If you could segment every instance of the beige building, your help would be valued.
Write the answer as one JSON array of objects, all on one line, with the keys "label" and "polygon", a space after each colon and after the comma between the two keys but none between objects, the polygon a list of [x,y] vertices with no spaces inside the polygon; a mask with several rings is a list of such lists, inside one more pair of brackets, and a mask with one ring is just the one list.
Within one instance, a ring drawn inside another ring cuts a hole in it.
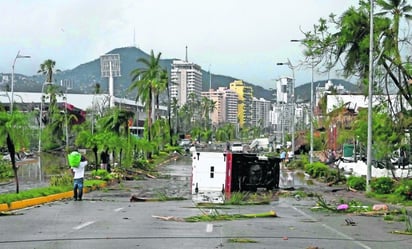
[{"label": "beige building", "polygon": [[215,109],[211,113],[210,117],[213,126],[218,126],[225,123],[230,123],[237,124],[237,105],[238,101],[237,94],[233,91],[225,87],[220,87],[216,90],[210,88],[208,92],[202,92],[202,96],[209,98],[215,102]]}]

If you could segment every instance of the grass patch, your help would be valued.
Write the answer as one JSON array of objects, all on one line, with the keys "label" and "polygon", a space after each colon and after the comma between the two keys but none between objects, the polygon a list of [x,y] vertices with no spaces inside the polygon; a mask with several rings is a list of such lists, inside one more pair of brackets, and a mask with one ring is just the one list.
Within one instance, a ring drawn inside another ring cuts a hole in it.
[{"label": "grass patch", "polygon": [[231,193],[231,195],[230,199],[225,201],[224,205],[261,205],[268,204],[272,201],[273,197],[273,194],[270,190],[269,192],[252,192],[254,193],[248,192],[235,192]]},{"label": "grass patch", "polygon": [[9,206],[12,202],[17,201],[23,200],[55,194],[56,194],[69,191],[72,190],[72,186],[52,186],[50,187],[39,188],[22,191],[19,193],[9,193],[1,194],[0,197],[0,204],[7,203]]},{"label": "grass patch", "polygon": [[[29,199],[61,193],[69,191],[73,189],[72,183],[67,184],[58,186],[55,186],[56,182],[60,182],[57,180],[52,182],[54,184],[48,187],[38,188],[21,191],[17,194],[18,193],[6,193],[0,195],[0,205],[5,203],[9,205],[13,202],[18,201]],[[84,183],[84,187],[87,188],[97,187],[102,186],[100,185],[106,181],[100,180],[86,180]]]}]

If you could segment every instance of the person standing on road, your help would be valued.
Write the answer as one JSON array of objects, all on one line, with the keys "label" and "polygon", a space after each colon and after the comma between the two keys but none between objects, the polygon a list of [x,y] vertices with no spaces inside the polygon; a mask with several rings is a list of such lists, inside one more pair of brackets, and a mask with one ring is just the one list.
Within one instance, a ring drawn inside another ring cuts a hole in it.
[{"label": "person standing on road", "polygon": [[100,155],[101,165],[101,169],[108,170],[108,166],[109,156],[107,152],[107,150],[103,150]]},{"label": "person standing on road", "polygon": [[281,153],[280,154],[281,166],[282,170],[285,166],[286,155],[286,151],[282,149]]},{"label": "person standing on road", "polygon": [[84,179],[85,167],[87,166],[88,162],[85,156],[82,155],[81,158],[80,163],[78,167],[71,167],[73,173],[74,183],[73,189],[74,197],[73,195],[74,201],[82,201],[83,191],[83,185]]}]

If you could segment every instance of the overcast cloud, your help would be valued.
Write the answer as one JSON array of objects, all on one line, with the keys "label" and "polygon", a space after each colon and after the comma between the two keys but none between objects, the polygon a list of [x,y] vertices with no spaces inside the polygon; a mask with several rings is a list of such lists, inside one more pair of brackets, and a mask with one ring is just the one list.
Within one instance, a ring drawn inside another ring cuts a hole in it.
[{"label": "overcast cloud", "polygon": [[[274,87],[274,80],[282,76],[291,75],[291,70],[286,66],[276,66],[276,62],[285,62],[288,58],[295,65],[303,58],[301,45],[289,40],[303,38],[300,28],[304,30],[310,30],[320,17],[326,17],[332,12],[339,15],[351,6],[358,6],[358,0],[211,0],[203,1],[195,0],[19,0],[0,0],[2,31],[0,42],[0,72],[11,73],[13,61],[20,49],[22,55],[31,55],[30,59],[19,59],[15,65],[15,72],[30,75],[36,74],[40,64],[47,59],[56,60],[56,68],[63,70],[70,69],[97,58],[115,48],[135,45],[147,53],[152,49],[155,53],[162,52],[162,58],[185,58],[185,47],[188,46],[188,60],[215,74],[229,75],[267,88]],[[295,72],[297,85],[310,81],[310,69],[302,69]],[[327,79],[327,75],[315,75],[315,80]]]}]

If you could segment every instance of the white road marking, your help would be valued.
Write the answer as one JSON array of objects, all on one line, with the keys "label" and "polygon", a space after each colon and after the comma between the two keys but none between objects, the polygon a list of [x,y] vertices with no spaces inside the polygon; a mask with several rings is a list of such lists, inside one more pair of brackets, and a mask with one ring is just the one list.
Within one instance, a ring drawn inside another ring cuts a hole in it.
[{"label": "white road marking", "polygon": [[118,212],[124,209],[125,208],[118,208],[114,210],[114,212]]},{"label": "white road marking", "polygon": [[75,227],[72,228],[75,230],[79,230],[96,222],[94,221],[90,221],[88,222],[87,222]]},{"label": "white road marking", "polygon": [[210,224],[210,223],[206,225],[206,232],[209,233],[213,232],[213,224]]},{"label": "white road marking", "polygon": [[[370,247],[356,240],[348,235],[345,234],[331,227],[326,224],[322,223],[320,223],[322,226],[333,232],[346,239],[350,240],[354,243],[360,246],[365,249],[371,249]],[[317,221],[318,220],[314,217],[297,208],[293,206],[291,206],[292,208],[304,216],[313,221]]]}]

